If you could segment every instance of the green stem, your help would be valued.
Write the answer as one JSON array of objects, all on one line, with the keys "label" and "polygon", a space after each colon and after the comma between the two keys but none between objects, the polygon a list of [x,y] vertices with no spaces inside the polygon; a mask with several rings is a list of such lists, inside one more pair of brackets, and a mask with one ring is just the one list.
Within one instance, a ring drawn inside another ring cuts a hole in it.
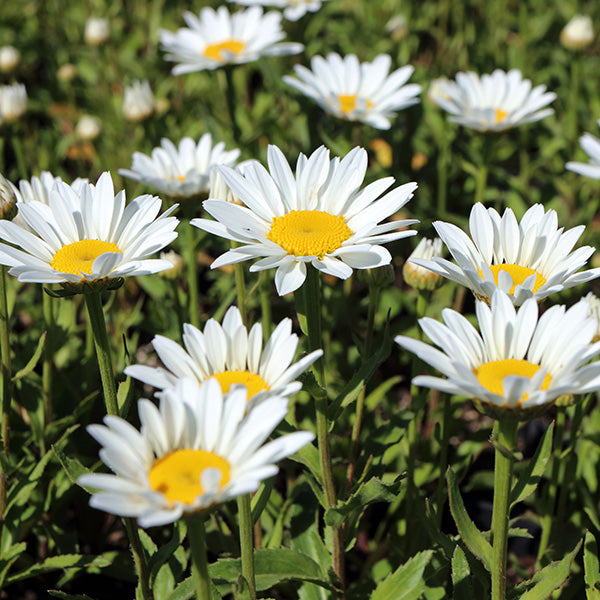
[{"label": "green stem", "polygon": [[439,461],[440,465],[440,476],[437,489],[435,494],[436,504],[436,521],[439,529],[441,525],[446,486],[445,481],[445,476],[448,465],[448,450],[450,431],[450,426],[452,418],[452,411],[451,398],[448,394],[440,393],[439,398],[443,405],[443,414],[440,445],[441,444]]},{"label": "green stem", "polygon": [[0,348],[1,364],[0,375],[2,379],[0,388],[2,396],[1,400],[2,420],[2,425],[1,430],[5,457],[8,458],[9,454],[10,419],[11,399],[11,367],[10,350],[9,327],[9,318],[6,285],[6,267],[1,265],[0,270]]},{"label": "green stem", "polygon": [[262,326],[264,339],[268,339],[270,337],[272,324],[271,301],[272,282],[267,271],[262,271],[260,275],[259,287],[262,318]]},{"label": "green stem", "polygon": [[236,263],[234,266],[235,281],[237,297],[238,308],[240,312],[243,324],[246,325],[247,321],[246,300],[246,288],[244,274],[244,266],[240,263]]},{"label": "green stem", "polygon": [[206,540],[204,522],[201,517],[191,516],[186,519],[186,522],[191,551],[191,563],[192,577],[194,584],[196,595],[196,600],[210,600],[211,594],[210,578],[208,572]]},{"label": "green stem", "polygon": [[13,130],[12,139],[13,148],[17,164],[19,175],[21,179],[28,179],[28,172],[26,164],[24,157],[21,136],[17,130]]},{"label": "green stem", "polygon": [[198,288],[198,275],[195,232],[195,228],[188,221],[181,226],[183,241],[183,250],[186,269],[188,288],[188,310],[189,322],[196,327],[200,327],[200,318]]},{"label": "green stem", "polygon": [[[508,532],[510,505],[510,496],[514,458],[512,454],[516,445],[518,421],[514,419],[501,419],[496,422],[496,436],[497,444],[504,447],[502,451],[496,446],[495,453],[494,488],[493,509],[491,531],[492,555],[491,573],[492,591],[492,600],[506,600],[506,571]],[[510,457],[506,455],[507,450],[511,455]]]},{"label": "green stem", "polygon": [[437,213],[440,217],[440,218],[447,214],[447,187],[448,183],[447,178],[447,173],[449,154],[449,146],[448,139],[445,135],[440,144],[437,165],[438,186],[437,205]]},{"label": "green stem", "polygon": [[475,203],[483,203],[488,174],[488,169],[486,164],[482,163],[478,167],[476,179]]},{"label": "green stem", "polygon": [[251,511],[251,499],[250,494],[244,494],[237,498],[239,524],[241,554],[242,574],[248,586],[248,593],[250,600],[256,600],[254,561],[254,554],[253,525]]},{"label": "green stem", "polygon": [[233,66],[227,66],[224,68],[226,83],[226,91],[225,91],[227,107],[232,128],[234,141],[236,144],[240,144],[241,133],[239,125],[237,121],[235,112],[236,100],[235,88],[233,80]]},{"label": "green stem", "polygon": [[569,96],[569,121],[570,129],[569,133],[570,141],[575,146],[578,135],[578,122],[577,113],[581,75],[581,63],[582,57],[580,52],[575,52],[573,57],[570,62],[571,68],[570,95]]},{"label": "green stem", "polygon": [[47,294],[43,292],[43,314],[46,333],[46,338],[43,355],[42,376],[42,383],[44,406],[44,415],[46,424],[50,422],[52,417],[52,381],[54,341],[54,322],[53,299]]},{"label": "green stem", "polygon": [[136,573],[138,576],[138,583],[142,596],[143,600],[154,600],[154,596],[149,584],[149,572],[144,550],[139,535],[135,518],[125,517],[123,519],[131,546]]}]

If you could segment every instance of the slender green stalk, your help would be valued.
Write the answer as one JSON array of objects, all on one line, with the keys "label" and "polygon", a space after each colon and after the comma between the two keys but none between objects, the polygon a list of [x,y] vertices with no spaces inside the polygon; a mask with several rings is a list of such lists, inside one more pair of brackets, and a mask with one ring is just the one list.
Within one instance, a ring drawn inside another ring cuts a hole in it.
[{"label": "slender green stalk", "polygon": [[518,421],[514,419],[501,419],[496,422],[495,430],[497,443],[504,447],[504,451],[496,447],[495,453],[494,488],[493,509],[491,531],[492,557],[491,571],[492,593],[492,600],[506,600],[506,573],[507,551],[509,516],[510,509],[509,498],[511,489],[514,458],[506,455],[506,450],[512,454],[516,445]]},{"label": "slender green stalk", "polygon": [[200,318],[198,288],[198,273],[196,248],[195,229],[188,221],[181,226],[183,242],[183,252],[186,269],[188,288],[188,310],[189,322],[196,327],[200,327]]},{"label": "slender green stalk", "polygon": [[244,266],[240,263],[236,263],[234,266],[235,281],[236,287],[238,308],[240,312],[243,324],[247,324],[246,298],[246,288],[244,274]]},{"label": "slender green stalk", "polygon": [[488,170],[487,165],[482,162],[479,166],[477,171],[476,182],[475,199],[474,203],[481,203],[484,201],[484,197],[488,174]]},{"label": "slender green stalk", "polygon": [[204,522],[202,518],[197,516],[191,516],[186,519],[188,538],[190,542],[191,554],[191,563],[192,577],[195,589],[196,600],[210,600],[211,596],[210,578],[208,572],[206,539]]},{"label": "slender green stalk", "polygon": [[233,66],[227,66],[224,68],[226,83],[226,91],[225,91],[227,107],[232,128],[234,141],[236,144],[240,144],[241,133],[239,125],[237,121],[235,112],[236,100],[235,88],[233,80]]},{"label": "slender green stalk", "polygon": [[[103,388],[106,408],[109,415],[118,415],[118,408],[116,384],[113,369],[109,342],[100,292],[85,294],[86,304],[90,321]],[[149,573],[144,551],[134,518],[123,518],[130,542],[139,583],[144,600],[153,600],[153,595],[149,585]]]},{"label": "slender green stalk", "polygon": [[440,476],[435,494],[436,506],[436,521],[439,529],[441,525],[446,486],[445,477],[448,465],[448,450],[450,431],[450,426],[452,419],[452,414],[451,397],[447,394],[440,392],[439,399],[443,404],[443,416],[441,428],[440,443],[440,456],[439,460],[440,466]]},{"label": "slender green stalk", "polygon": [[54,310],[53,299],[47,294],[43,292],[43,313],[45,328],[47,333],[44,347],[42,371],[42,382],[45,423],[50,423],[52,416],[52,381],[54,342]]},{"label": "slender green stalk", "polygon": [[272,285],[267,271],[262,271],[260,275],[259,287],[261,307],[263,336],[266,339],[270,337],[272,325],[271,300],[271,295]]},{"label": "slender green stalk", "polygon": [[20,133],[14,129],[12,136],[12,143],[14,151],[18,169],[19,175],[21,179],[28,179],[28,173],[27,164],[25,160],[23,150],[22,139]]},{"label": "slender green stalk", "polygon": [[571,76],[570,87],[568,120],[569,126],[569,140],[572,144],[576,143],[578,135],[578,123],[577,112],[579,97],[579,92],[581,77],[582,56],[580,52],[575,52],[570,62],[571,68]]},{"label": "slender green stalk", "polygon": [[254,551],[253,528],[251,510],[251,499],[250,494],[245,494],[237,498],[240,538],[242,570],[242,574],[248,586],[248,595],[251,600],[256,600],[254,560],[253,549]]},{"label": "slender green stalk", "polygon": [[438,191],[437,189],[437,213],[440,218],[447,214],[447,194],[448,178],[449,144],[448,139],[445,135],[440,142],[437,163]]}]

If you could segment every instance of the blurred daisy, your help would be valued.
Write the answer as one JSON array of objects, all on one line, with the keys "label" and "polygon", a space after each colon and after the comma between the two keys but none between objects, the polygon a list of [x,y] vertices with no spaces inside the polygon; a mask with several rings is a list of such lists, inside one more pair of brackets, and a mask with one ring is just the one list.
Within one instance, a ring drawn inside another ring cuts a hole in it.
[{"label": "blurred daisy", "polygon": [[[586,132],[580,139],[580,145],[582,149],[589,157],[589,163],[573,162],[566,163],[566,167],[567,169],[585,176],[600,180],[600,139]],[[598,125],[600,125],[600,118],[598,121]]]},{"label": "blurred daisy", "polygon": [[441,372],[447,379],[430,376],[419,376],[412,380],[414,384],[476,399],[488,408],[499,407],[513,411],[517,414],[538,409],[551,403],[560,396],[567,394],[583,394],[600,390],[600,361],[585,365],[600,352],[600,343],[591,343],[597,326],[595,320],[589,313],[589,305],[584,299],[567,310],[562,306],[553,306],[538,318],[538,306],[533,298],[526,300],[517,312],[509,297],[499,289],[492,296],[491,307],[480,301],[475,304],[480,333],[460,314],[450,309],[442,310],[444,324],[429,318],[419,319],[420,327],[441,351],[423,342],[403,336],[396,337],[395,341]]},{"label": "blurred daisy", "polygon": [[226,7],[222,6],[215,10],[208,7],[203,8],[198,16],[186,11],[183,16],[189,28],[181,28],[176,33],[160,30],[161,47],[167,52],[166,60],[180,63],[173,68],[172,73],[178,75],[208,69],[214,69],[230,64],[241,64],[257,60],[262,56],[294,54],[301,52],[304,45],[296,43],[279,43],[285,36],[280,24],[281,14],[275,11],[264,14],[261,7],[253,7],[230,15]]},{"label": "blurred daisy", "polygon": [[450,120],[478,131],[501,131],[520,125],[540,120],[554,113],[552,109],[544,107],[551,103],[557,96],[552,92],[546,92],[546,86],[542,85],[532,88],[531,80],[523,79],[520,71],[515,69],[505,72],[497,68],[491,75],[485,74],[480,77],[473,72],[460,72],[456,74],[456,81],[438,82],[439,92],[432,97],[436,103],[451,114]]},{"label": "blurred daisy", "polygon": [[315,12],[319,10],[325,0],[228,0],[231,2],[246,6],[260,5],[261,6],[268,6],[283,9],[283,17],[290,21],[297,21],[308,12]]},{"label": "blurred daisy", "polygon": [[90,425],[87,430],[102,446],[100,457],[115,474],[87,474],[79,477],[79,484],[100,490],[89,499],[92,507],[122,516],[137,517],[140,527],[163,525],[175,521],[187,514],[211,509],[239,495],[256,491],[262,481],[276,474],[278,469],[275,463],[289,456],[314,439],[314,434],[304,431],[294,432],[264,443],[287,413],[287,399],[272,395],[251,412],[246,413],[246,389],[239,387],[224,396],[217,381],[209,380],[200,389],[192,380],[180,380],[174,389],[166,391],[161,398],[159,410],[152,402],[143,399],[138,402],[141,432],[124,420],[115,416],[104,417],[104,425]]},{"label": "blurred daisy", "polygon": [[77,188],[59,181],[52,187],[47,204],[36,199],[18,203],[19,217],[24,223],[24,227],[10,221],[0,222],[0,239],[13,245],[0,244],[0,263],[12,267],[8,273],[23,281],[46,283],[82,283],[127,276],[155,273],[172,267],[171,263],[165,260],[146,258],[167,245],[178,236],[174,230],[178,223],[177,218],[167,216],[176,209],[176,205],[157,218],[161,203],[160,198],[147,195],[138,197],[125,207],[125,194],[122,190],[115,197],[112,179],[109,173],[103,173],[95,186],[84,182]]},{"label": "blurred daisy", "polygon": [[557,213],[553,210],[544,211],[542,204],[532,206],[518,223],[512,209],[506,209],[502,216],[493,208],[486,208],[479,202],[472,207],[469,223],[472,240],[454,224],[438,221],[433,224],[439,236],[446,245],[455,260],[456,265],[440,257],[434,257],[430,260],[413,259],[414,262],[471,289],[479,299],[491,298],[497,286],[510,295],[516,306],[533,297],[538,301],[554,293],[591,280],[600,276],[600,268],[577,272],[594,252],[594,247],[584,246],[571,252],[578,239],[586,228],[582,225],[566,231],[558,226]]},{"label": "blurred daisy", "polygon": [[233,166],[240,153],[238,149],[225,151],[225,144],[220,142],[212,146],[212,136],[208,133],[203,135],[197,144],[191,137],[184,137],[177,146],[171,141],[165,138],[161,139],[161,147],[154,148],[150,157],[137,151],[133,155],[131,169],[120,169],[119,173],[124,176],[141,182],[170,197],[189,197],[208,191],[211,173],[214,165],[221,164]]},{"label": "blurred daisy", "polygon": [[98,118],[85,114],[80,117],[77,123],[75,130],[76,135],[83,140],[93,140],[101,133],[101,122]]},{"label": "blurred daisy", "polygon": [[562,45],[569,50],[583,50],[593,43],[594,37],[593,25],[591,17],[587,15],[575,15],[562,30],[559,38]]},{"label": "blurred daisy", "polygon": [[5,72],[11,71],[19,64],[21,56],[19,50],[12,46],[8,45],[0,47],[0,71]]},{"label": "blurred daisy", "polygon": [[415,69],[411,66],[405,66],[390,73],[391,57],[386,54],[380,54],[371,62],[360,63],[354,54],[342,57],[336,53],[329,53],[326,58],[314,56],[311,61],[312,71],[301,65],[295,65],[294,70],[299,79],[289,76],[284,76],[284,81],[318,103],[327,112],[339,118],[354,121],[360,121],[379,129],[390,129],[390,118],[394,118],[397,111],[418,103],[421,87],[416,84],[405,85]]},{"label": "blurred daisy", "polygon": [[0,125],[7,122],[15,121],[25,113],[27,108],[27,96],[25,84],[16,84],[0,86]]},{"label": "blurred daisy", "polygon": [[415,231],[399,230],[418,221],[414,220],[398,220],[379,225],[380,221],[394,214],[410,200],[418,184],[410,182],[376,199],[395,182],[393,177],[377,180],[361,190],[367,167],[367,152],[361,148],[355,148],[343,158],[330,159],[329,150],[322,146],[310,156],[299,155],[294,175],[281,150],[275,146],[268,146],[268,171],[259,164],[247,165],[244,175],[228,167],[218,167],[227,184],[246,206],[240,206],[221,200],[208,199],[202,205],[217,220],[193,219],[192,224],[211,233],[236,241],[239,245],[213,261],[212,268],[257,258],[264,257],[250,267],[250,272],[276,268],[275,281],[279,296],[298,290],[305,280],[307,262],[319,270],[342,279],[349,278],[353,268],[363,269],[379,267],[390,263],[391,255],[381,244],[413,235]]},{"label": "blurred daisy", "polygon": [[106,41],[110,36],[110,25],[108,19],[105,18],[89,17],[85,23],[84,36],[85,42],[89,45],[99,45]]},{"label": "blurred daisy", "polygon": [[166,369],[139,365],[128,366],[125,370],[126,374],[145,383],[162,390],[174,387],[179,379],[187,377],[202,385],[209,378],[217,379],[224,393],[229,391],[232,385],[244,385],[248,391],[248,401],[252,401],[252,406],[269,395],[289,396],[300,390],[302,384],[294,380],[323,354],[321,350],[315,351],[292,365],[299,338],[291,332],[292,321],[287,318],[279,323],[263,349],[263,333],[261,324],[256,322],[249,332],[243,324],[239,310],[232,306],[224,317],[222,326],[214,319],[208,319],[203,332],[189,324],[184,324],[183,340],[185,349],[172,340],[159,335],[154,338],[152,344]]},{"label": "blurred daisy", "polygon": [[155,101],[154,96],[148,81],[143,81],[135,80],[132,85],[124,87],[123,104],[123,112],[126,119],[132,121],[139,121],[144,119],[151,115],[155,109]]}]

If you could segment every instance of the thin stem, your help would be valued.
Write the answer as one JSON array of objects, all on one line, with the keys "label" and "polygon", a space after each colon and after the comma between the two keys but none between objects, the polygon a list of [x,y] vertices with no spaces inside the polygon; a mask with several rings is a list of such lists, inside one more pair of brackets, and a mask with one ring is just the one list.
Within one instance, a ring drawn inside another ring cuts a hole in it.
[{"label": "thin stem", "polygon": [[445,492],[446,488],[445,481],[445,475],[448,465],[448,450],[450,430],[450,426],[452,418],[452,414],[451,397],[447,394],[441,392],[439,398],[443,404],[443,416],[441,428],[440,455],[439,461],[440,465],[440,476],[437,489],[435,494],[436,504],[436,521],[439,529],[441,525]]},{"label": "thin stem", "polygon": [[250,494],[244,494],[237,498],[239,524],[241,553],[242,573],[248,587],[248,593],[250,600],[256,600],[254,561],[254,551],[253,528],[251,510],[251,499]]},{"label": "thin stem", "polygon": [[235,281],[238,307],[243,322],[245,326],[247,322],[246,299],[246,289],[244,273],[244,266],[240,263],[236,263],[234,266]]},{"label": "thin stem", "polygon": [[42,383],[44,406],[45,423],[50,423],[52,416],[52,381],[54,341],[54,322],[53,299],[47,294],[43,292],[43,314],[46,333],[46,337],[43,355],[42,376]]},{"label": "thin stem", "polygon": [[581,62],[582,58],[580,52],[575,52],[575,54],[570,62],[571,68],[570,94],[569,97],[569,122],[570,128],[569,135],[571,143],[575,144],[577,139],[578,127],[577,109],[578,107],[580,82],[581,78]]},{"label": "thin stem", "polygon": [[18,131],[13,128],[12,139],[12,143],[15,156],[17,164],[19,175],[21,179],[28,179],[28,172],[24,156],[21,136]]},{"label": "thin stem", "polygon": [[188,310],[189,322],[196,327],[200,327],[200,318],[198,288],[198,275],[195,232],[195,228],[188,221],[181,226],[183,241],[183,250],[186,269],[188,288]]},{"label": "thin stem", "polygon": [[[492,600],[506,600],[506,569],[508,532],[510,505],[509,505],[514,458],[512,454],[516,445],[518,421],[514,419],[501,419],[496,422],[496,436],[497,444],[504,447],[502,450],[496,447],[495,454],[494,487],[493,509],[491,531],[492,555],[491,573],[492,589]],[[512,455],[506,456],[507,451]]]},{"label": "thin stem", "polygon": [[0,388],[2,396],[0,404],[2,412],[2,425],[1,430],[5,457],[8,458],[9,454],[10,419],[11,399],[11,367],[10,350],[9,327],[9,318],[6,288],[6,267],[1,265],[0,270],[0,348],[1,364],[0,375],[2,379]]},{"label": "thin stem", "polygon": [[154,596],[149,584],[149,572],[144,550],[139,535],[136,522],[134,518],[126,517],[123,520],[131,546],[136,572],[138,576],[138,584],[141,590],[143,600],[154,600]]},{"label": "thin stem", "polygon": [[262,271],[260,275],[259,287],[261,307],[263,336],[266,339],[270,337],[272,324],[271,301],[271,295],[272,285],[267,271]]},{"label": "thin stem", "polygon": [[475,203],[482,203],[484,200],[484,195],[487,181],[488,173],[488,169],[486,164],[481,163],[478,168],[477,173],[476,180]]},{"label": "thin stem", "polygon": [[235,112],[236,100],[235,88],[233,80],[233,66],[227,66],[224,68],[226,83],[226,93],[225,91],[227,107],[232,128],[234,141],[236,144],[240,144],[241,133],[239,125],[237,121]]},{"label": "thin stem", "polygon": [[447,178],[447,174],[449,154],[449,144],[445,135],[440,143],[439,152],[437,162],[438,189],[437,200],[437,214],[443,216],[447,214],[447,187],[448,183]]},{"label": "thin stem", "polygon": [[208,573],[207,552],[206,540],[204,522],[202,518],[191,516],[186,519],[187,528],[191,551],[191,566],[192,574],[196,595],[196,600],[210,600],[211,594],[210,578]]}]

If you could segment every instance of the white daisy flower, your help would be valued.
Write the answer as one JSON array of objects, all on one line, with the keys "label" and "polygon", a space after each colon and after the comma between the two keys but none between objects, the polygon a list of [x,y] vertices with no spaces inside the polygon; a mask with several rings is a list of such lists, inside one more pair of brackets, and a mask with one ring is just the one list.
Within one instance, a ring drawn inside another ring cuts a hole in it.
[{"label": "white daisy flower", "polygon": [[161,203],[160,198],[148,195],[140,196],[125,206],[125,194],[123,190],[115,196],[111,177],[108,172],[101,175],[96,185],[82,183],[78,189],[59,181],[52,187],[47,204],[38,200],[18,203],[19,217],[24,223],[23,227],[12,221],[0,222],[0,239],[13,245],[0,244],[0,263],[12,267],[8,273],[23,281],[46,283],[87,283],[104,279],[154,273],[173,267],[168,261],[148,258],[178,237],[174,230],[178,223],[177,218],[167,216],[176,209],[176,205],[157,218]]},{"label": "white daisy flower", "polygon": [[7,122],[15,121],[25,113],[27,108],[27,92],[24,84],[16,84],[0,86],[0,125]]},{"label": "white daisy flower", "polygon": [[476,399],[496,417],[503,411],[494,412],[494,407],[513,410],[517,413],[537,410],[565,394],[583,394],[600,390],[600,362],[586,364],[600,353],[600,342],[592,343],[596,327],[595,319],[589,315],[589,305],[584,299],[567,310],[564,306],[554,306],[538,317],[538,306],[533,298],[526,300],[517,312],[510,298],[500,290],[495,290],[490,306],[480,300],[475,304],[480,333],[461,314],[450,309],[443,309],[442,314],[445,325],[433,319],[425,318],[419,320],[420,327],[441,351],[421,341],[398,335],[395,341],[441,372],[447,379],[430,376],[419,376],[412,380],[414,384]]},{"label": "white daisy flower", "polygon": [[190,378],[201,385],[210,378],[215,378],[220,384],[224,394],[234,385],[244,385],[247,389],[249,409],[269,395],[288,397],[301,389],[301,383],[294,380],[323,354],[322,350],[314,351],[297,362],[292,364],[298,344],[298,335],[291,333],[292,323],[288,317],[279,323],[263,349],[263,333],[261,323],[255,323],[249,332],[244,325],[238,307],[230,307],[224,318],[222,326],[215,319],[208,319],[203,333],[191,324],[184,324],[183,340],[185,349],[168,338],[158,335],[152,341],[155,350],[166,368],[135,365],[127,366],[124,373],[160,390],[173,388],[180,378]]},{"label": "white daisy flower", "polygon": [[600,276],[600,268],[578,272],[596,249],[587,245],[570,252],[585,229],[583,225],[565,231],[558,227],[558,219],[555,210],[545,211],[540,203],[528,209],[519,223],[511,209],[506,209],[502,216],[493,208],[486,208],[479,202],[472,207],[469,223],[472,240],[454,224],[438,221],[433,224],[439,236],[446,245],[457,264],[436,256],[431,260],[413,259],[414,262],[471,289],[479,299],[491,298],[497,286],[510,295],[515,305],[519,305],[532,296],[538,301],[552,294],[591,280]]},{"label": "white daisy flower", "polygon": [[266,7],[268,6],[283,9],[283,17],[290,21],[297,21],[308,12],[315,12],[319,10],[325,0],[228,0],[244,6],[250,6],[257,5]]},{"label": "white daisy flower", "polygon": [[413,181],[378,197],[394,183],[394,177],[380,179],[361,189],[367,167],[367,152],[361,148],[355,148],[343,158],[330,159],[329,150],[322,146],[309,157],[299,154],[295,177],[280,148],[268,146],[268,172],[261,164],[251,164],[246,167],[244,175],[228,167],[218,167],[227,184],[246,206],[239,206],[222,200],[210,199],[203,203],[204,208],[218,221],[194,218],[190,223],[211,233],[239,242],[240,246],[225,253],[213,262],[212,268],[257,258],[264,257],[250,267],[250,272],[276,268],[275,283],[280,296],[297,290],[304,283],[307,262],[319,270],[342,279],[349,278],[353,268],[363,269],[379,267],[391,263],[391,255],[381,244],[413,235],[416,231],[396,230],[418,222],[414,220],[400,220],[379,224],[384,219],[392,215],[408,202],[417,186]]},{"label": "white daisy flower", "polygon": [[336,53],[330,53],[326,57],[314,56],[311,61],[312,71],[301,65],[295,65],[294,70],[299,79],[289,76],[284,76],[284,81],[318,103],[327,112],[339,118],[354,121],[360,121],[379,129],[390,129],[390,118],[394,118],[397,111],[420,102],[418,96],[421,92],[421,86],[414,84],[405,85],[415,69],[411,65],[405,66],[390,73],[391,57],[386,54],[380,54],[371,62],[359,62],[357,56],[352,54],[342,57]]},{"label": "white daisy flower", "polygon": [[253,7],[230,15],[226,7],[222,6],[215,10],[209,7],[202,8],[198,16],[186,11],[183,16],[189,28],[181,28],[175,33],[160,29],[160,39],[163,49],[167,52],[166,59],[171,61],[180,63],[173,68],[172,73],[178,75],[208,69],[212,70],[229,64],[242,64],[257,60],[262,56],[296,54],[303,50],[303,45],[296,43],[279,43],[285,36],[280,24],[281,14],[275,11],[264,14],[261,7]]},{"label": "white daisy flower", "polygon": [[[573,162],[566,163],[566,167],[567,169],[585,176],[600,180],[600,139],[586,132],[580,139],[580,145],[582,149],[589,157],[589,163]],[[600,125],[600,118],[598,121],[598,125]]]},{"label": "white daisy flower", "polygon": [[220,142],[212,146],[212,135],[206,132],[197,143],[191,137],[184,137],[177,146],[171,141],[165,138],[161,139],[161,147],[154,148],[150,157],[137,151],[133,155],[131,169],[120,169],[119,173],[123,176],[139,181],[170,197],[189,197],[208,191],[211,173],[214,166],[218,164],[233,166],[240,154],[238,149],[226,151],[224,142]]},{"label": "white daisy flower", "polygon": [[246,390],[239,386],[224,396],[217,381],[209,380],[200,388],[191,380],[184,379],[161,396],[159,410],[152,402],[143,399],[138,402],[141,432],[117,416],[105,416],[103,425],[91,425],[86,429],[102,446],[100,457],[115,474],[85,474],[78,479],[81,485],[100,490],[89,499],[92,507],[122,516],[137,517],[140,527],[150,527],[174,522],[186,514],[210,509],[240,495],[256,491],[262,481],[276,474],[278,469],[275,463],[289,456],[314,439],[314,434],[304,431],[295,432],[264,443],[287,413],[287,399],[272,395],[251,412],[246,413]]},{"label": "white daisy flower", "polygon": [[126,119],[132,121],[139,121],[144,119],[151,115],[155,109],[155,101],[153,93],[147,80],[142,82],[135,80],[131,86],[125,86],[123,94],[123,112]]},{"label": "white daisy flower", "polygon": [[439,82],[440,92],[432,98],[436,103],[451,114],[450,120],[478,131],[501,131],[520,125],[540,120],[554,113],[551,108],[543,109],[557,97],[555,93],[546,91],[546,85],[540,85],[532,89],[531,81],[523,78],[519,70],[513,69],[508,72],[497,69],[491,75],[485,74],[480,77],[473,72],[460,72],[456,74],[456,81]]}]

